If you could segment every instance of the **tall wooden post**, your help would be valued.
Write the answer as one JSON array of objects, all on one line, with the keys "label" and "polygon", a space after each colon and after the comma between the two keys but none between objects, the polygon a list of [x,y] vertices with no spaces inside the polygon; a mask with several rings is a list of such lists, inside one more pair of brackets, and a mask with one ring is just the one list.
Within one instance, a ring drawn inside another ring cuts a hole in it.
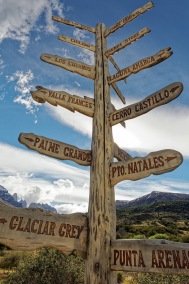
[{"label": "tall wooden post", "polygon": [[111,283],[112,280],[110,266],[110,241],[115,238],[115,234],[114,230],[115,226],[115,211],[114,190],[110,187],[109,176],[109,170],[113,155],[112,134],[109,119],[109,114],[111,110],[110,105],[110,88],[107,80],[108,72],[108,64],[105,56],[106,46],[106,41],[103,35],[104,34],[105,26],[99,23],[96,28],[96,62],[95,95],[94,93],[95,105],[93,123],[92,155],[90,190],[88,218],[89,226],[89,235],[87,256],[86,273],[85,284],[94,283]]},{"label": "tall wooden post", "polygon": [[[93,118],[92,150],[83,150],[71,145],[30,133],[21,133],[18,140],[30,149],[45,155],[63,160],[68,159],[84,166],[90,166],[90,190],[88,216],[82,214],[70,215],[65,218],[53,216],[49,227],[49,219],[41,220],[41,215],[37,218],[33,212],[29,212],[30,216],[20,229],[24,234],[29,233],[32,241],[26,249],[35,243],[35,247],[49,245],[60,248],[59,243],[63,242],[64,254],[76,249],[82,256],[86,257],[86,263],[85,284],[116,284],[115,271],[157,272],[178,274],[183,272],[189,274],[187,257],[188,247],[178,243],[142,240],[115,240],[116,218],[114,187],[118,182],[125,180],[136,180],[147,177],[152,174],[162,174],[176,169],[183,161],[181,153],[170,149],[153,152],[145,157],[138,157],[134,158],[114,143],[112,135],[112,126],[119,123],[123,125],[125,121],[144,114],[153,109],[171,101],[179,96],[183,88],[182,83],[175,82],[148,96],[141,101],[117,110],[112,106],[110,98],[110,84],[124,104],[125,99],[115,82],[124,80],[131,75],[156,65],[170,57],[172,53],[171,48],[166,48],[153,55],[143,59],[121,70],[119,68],[111,55],[147,34],[150,30],[145,28],[108,50],[106,37],[153,7],[153,3],[149,2],[107,29],[104,24],[99,24],[94,28],[54,16],[53,20],[95,33],[96,37],[96,45],[87,43],[64,36],[59,36],[59,39],[82,48],[86,48],[95,54],[95,66],[90,65],[47,53],[41,55],[41,60],[94,80],[94,99],[86,97],[82,98],[63,91],[54,91],[38,86],[36,91],[31,92],[33,99],[40,103],[47,102],[55,106],[59,105],[73,111],[77,111]],[[1,222],[8,231],[0,231],[0,238],[8,235],[10,230],[14,230],[17,223],[13,225],[14,221],[18,221],[21,212],[7,215],[8,209],[4,210],[4,205],[0,204],[0,214],[3,210]],[[169,255],[164,264],[161,256],[162,268],[155,259],[157,247],[163,254],[166,247]],[[5,245],[11,244],[13,248],[23,246],[17,231],[11,243],[9,238],[5,240]],[[129,261],[121,261],[124,251],[131,248]],[[109,75],[108,60],[113,64],[118,73]],[[36,236],[39,232],[48,236],[42,243],[42,238],[36,242]],[[44,224],[43,230],[34,226],[38,224],[38,220]],[[48,235],[57,236],[53,240]],[[112,161],[114,157],[120,162]],[[179,257],[183,258],[182,266]],[[177,247],[177,254],[173,253]],[[66,240],[62,239],[66,234]],[[25,239],[29,239],[25,234]]]}]

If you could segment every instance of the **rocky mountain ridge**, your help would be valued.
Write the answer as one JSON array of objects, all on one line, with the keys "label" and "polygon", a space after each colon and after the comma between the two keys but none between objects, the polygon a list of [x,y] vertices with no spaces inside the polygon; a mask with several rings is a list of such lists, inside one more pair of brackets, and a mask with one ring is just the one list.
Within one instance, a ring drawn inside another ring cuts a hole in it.
[{"label": "rocky mountain ridge", "polygon": [[116,200],[116,207],[119,208],[124,208],[129,207],[146,205],[150,205],[154,203],[161,202],[180,201],[189,201],[189,194],[176,193],[166,192],[152,191],[152,192],[148,194],[130,201],[126,200]]},{"label": "rocky mountain ridge", "polygon": [[[9,204],[15,207],[22,208],[26,208],[27,206],[27,204],[25,200],[18,200],[18,196],[17,193],[15,193],[12,195],[10,194],[6,188],[0,185],[0,199]],[[42,209],[51,211],[57,213],[57,210],[53,207],[49,206],[51,205],[40,203],[32,203],[27,207],[32,208],[40,208]]]}]

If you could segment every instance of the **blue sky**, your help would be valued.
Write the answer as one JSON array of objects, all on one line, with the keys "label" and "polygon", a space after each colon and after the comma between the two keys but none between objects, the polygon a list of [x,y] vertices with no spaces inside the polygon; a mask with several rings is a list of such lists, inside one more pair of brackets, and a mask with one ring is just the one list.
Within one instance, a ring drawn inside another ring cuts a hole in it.
[{"label": "blue sky", "polygon": [[[40,54],[45,53],[54,54],[94,65],[94,53],[68,44],[58,40],[58,35],[64,35],[94,44],[94,34],[67,26],[51,20],[52,15],[59,16],[94,28],[97,23],[103,22],[107,28],[148,2],[144,0],[107,1],[39,0],[28,1],[22,0],[0,0],[1,7],[0,14],[0,110],[1,114],[0,137],[0,184],[8,189],[11,194],[17,192],[19,197],[26,200],[28,204],[32,202],[48,203],[56,207],[60,213],[69,213],[78,211],[87,212],[89,189],[89,167],[83,167],[69,161],[59,161],[39,154],[28,149],[18,142],[18,137],[21,132],[43,136],[76,146],[83,149],[91,149],[92,119],[79,113],[73,113],[61,107],[55,107],[46,103],[42,105],[35,103],[30,94],[30,90],[35,90],[35,86],[39,85],[53,90],[66,91],[71,94],[94,97],[94,81],[44,62],[40,60]],[[149,28],[151,32],[131,45],[114,54],[113,58],[121,69],[126,67],[167,47],[172,47],[173,54],[170,58],[155,66],[128,77],[127,84],[120,80],[117,84],[126,98],[127,105],[140,101],[149,95],[174,82],[182,82],[184,86],[183,92],[177,99],[142,116],[128,121],[125,129],[119,125],[113,127],[114,141],[122,148],[134,157],[139,156],[143,157],[154,151],[169,149],[177,150],[183,154],[184,160],[183,164],[173,172],[136,181],[123,181],[115,186],[116,199],[129,200],[142,196],[154,190],[172,192],[188,193],[189,185],[189,137],[188,133],[189,117],[189,71],[188,67],[189,57],[188,53],[189,47],[188,32],[189,20],[188,16],[189,2],[185,0],[155,0],[153,8],[112,34],[107,37],[108,48],[112,47],[145,27]],[[124,107],[112,88],[111,97],[112,101],[118,109]],[[114,75],[115,71],[110,64],[110,73]]]}]

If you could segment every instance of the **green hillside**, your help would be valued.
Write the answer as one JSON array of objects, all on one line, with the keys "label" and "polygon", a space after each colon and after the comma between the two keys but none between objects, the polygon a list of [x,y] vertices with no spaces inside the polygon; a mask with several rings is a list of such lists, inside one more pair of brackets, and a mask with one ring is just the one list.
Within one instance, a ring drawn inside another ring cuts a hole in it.
[{"label": "green hillside", "polygon": [[185,242],[189,242],[189,201],[174,201],[170,202],[160,202],[149,205],[145,205],[141,206],[117,209],[117,238],[159,238],[159,233],[163,239],[163,237],[170,240],[177,241]]}]

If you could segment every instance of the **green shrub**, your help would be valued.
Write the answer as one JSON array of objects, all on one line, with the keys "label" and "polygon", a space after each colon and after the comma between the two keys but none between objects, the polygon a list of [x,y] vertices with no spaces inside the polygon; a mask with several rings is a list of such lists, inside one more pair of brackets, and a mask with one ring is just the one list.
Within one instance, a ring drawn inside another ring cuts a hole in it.
[{"label": "green shrub", "polygon": [[154,235],[149,238],[150,239],[165,239],[169,240],[169,236],[166,234],[162,234],[158,233]]},{"label": "green shrub", "polygon": [[154,273],[142,273],[138,274],[135,274],[132,280],[134,281],[131,283],[144,284],[188,284],[189,282],[189,276],[181,275],[165,275]]},{"label": "green shrub", "polygon": [[83,284],[84,278],[84,263],[81,258],[74,254],[70,256],[65,256],[60,252],[51,248],[43,248],[34,255],[31,255],[27,262],[21,261],[20,262],[15,272],[8,275],[8,277],[1,283],[8,284],[52,284],[56,283],[57,284]]}]

